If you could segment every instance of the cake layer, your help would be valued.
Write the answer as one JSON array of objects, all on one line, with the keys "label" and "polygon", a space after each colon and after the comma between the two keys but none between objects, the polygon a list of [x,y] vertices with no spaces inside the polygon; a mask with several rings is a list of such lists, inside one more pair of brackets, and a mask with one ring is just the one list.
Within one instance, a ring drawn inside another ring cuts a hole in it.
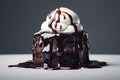
[{"label": "cake layer", "polygon": [[85,65],[89,64],[89,49],[88,36],[86,32],[84,31],[80,31],[82,32],[72,33],[63,33],[65,34],[61,33],[60,34],[46,33],[46,32],[35,35],[34,34],[33,49],[32,47],[33,53],[33,62],[36,63],[46,63],[51,67],[54,65],[52,64],[57,65],[59,62],[61,66],[78,66]]}]

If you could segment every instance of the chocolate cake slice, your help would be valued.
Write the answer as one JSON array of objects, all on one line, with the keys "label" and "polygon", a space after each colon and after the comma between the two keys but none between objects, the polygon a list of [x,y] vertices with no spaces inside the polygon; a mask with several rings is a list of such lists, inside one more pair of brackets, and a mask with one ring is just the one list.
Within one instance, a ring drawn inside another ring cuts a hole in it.
[{"label": "chocolate cake slice", "polygon": [[[89,43],[87,33],[85,31],[81,31],[81,32],[65,34],[56,34],[46,33],[42,33],[35,35],[34,36],[33,46],[32,50],[33,52],[33,63],[38,64],[40,65],[44,63],[48,64],[48,68],[49,67],[55,68],[59,66],[56,65],[60,64],[61,67],[75,67],[77,68],[82,66],[86,66],[90,64],[89,55]],[[43,37],[46,36],[47,36],[47,38]],[[44,48],[47,48],[45,51]],[[48,49],[50,50],[47,50]]]}]

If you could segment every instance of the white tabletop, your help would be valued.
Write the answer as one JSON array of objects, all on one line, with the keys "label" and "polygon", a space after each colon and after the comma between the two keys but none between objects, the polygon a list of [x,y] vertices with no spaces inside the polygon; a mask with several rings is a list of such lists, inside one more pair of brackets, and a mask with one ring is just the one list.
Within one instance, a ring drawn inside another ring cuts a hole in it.
[{"label": "white tabletop", "polygon": [[30,54],[13,54],[11,55],[0,55],[0,80],[120,80],[120,55],[109,55],[105,54],[107,55],[97,54],[90,54],[90,59],[93,60],[104,61],[108,63],[108,66],[102,67],[103,68],[91,69],[83,68],[76,70],[44,70],[43,68],[35,69],[21,68],[15,67],[9,68],[8,65],[15,64],[22,62],[24,62],[32,59],[32,55]]}]

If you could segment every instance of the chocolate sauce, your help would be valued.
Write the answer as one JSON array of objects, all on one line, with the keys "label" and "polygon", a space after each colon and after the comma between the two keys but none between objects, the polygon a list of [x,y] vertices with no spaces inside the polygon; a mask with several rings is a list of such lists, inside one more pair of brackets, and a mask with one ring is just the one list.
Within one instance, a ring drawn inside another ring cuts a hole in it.
[{"label": "chocolate sauce", "polygon": [[57,22],[58,24],[60,22],[60,18],[61,12],[59,7],[58,10],[57,9],[56,14],[58,14],[58,20],[56,21],[55,28],[57,28]]},{"label": "chocolate sauce", "polygon": [[53,29],[52,25],[53,21],[55,21],[54,17],[50,22],[48,26],[51,28],[54,33],[57,33],[57,31]]},{"label": "chocolate sauce", "polygon": [[64,16],[63,14],[64,18],[65,20],[66,18],[65,14]]},{"label": "chocolate sauce", "polygon": [[75,32],[77,32],[77,25],[73,23],[70,25],[73,25]]},{"label": "chocolate sauce", "polygon": [[73,25],[75,32],[77,32],[77,28],[76,24],[73,23],[73,19],[71,15],[69,13],[65,12],[62,12],[68,15],[70,19],[71,23],[71,25]]},{"label": "chocolate sauce", "polygon": [[[62,12],[60,9],[59,7],[55,14],[52,20],[50,15],[48,15],[49,19],[51,19],[51,20],[48,26],[51,28],[54,33],[56,33],[58,32],[54,29],[53,28],[52,23],[53,25],[53,20],[54,22],[56,18],[56,14],[58,14],[58,18],[55,24],[55,28],[57,28],[57,23],[61,22],[60,21],[60,15],[63,15],[64,19],[66,19],[66,16],[63,14],[61,14]],[[77,31],[77,27],[75,23],[74,24],[72,16],[68,13],[67,12],[63,12],[63,13],[67,14],[70,19],[71,23],[70,21],[70,25],[72,25],[75,31],[76,33]],[[60,29],[62,29],[62,25],[60,25]]]},{"label": "chocolate sauce", "polygon": [[60,25],[60,29],[62,29],[62,25]]}]

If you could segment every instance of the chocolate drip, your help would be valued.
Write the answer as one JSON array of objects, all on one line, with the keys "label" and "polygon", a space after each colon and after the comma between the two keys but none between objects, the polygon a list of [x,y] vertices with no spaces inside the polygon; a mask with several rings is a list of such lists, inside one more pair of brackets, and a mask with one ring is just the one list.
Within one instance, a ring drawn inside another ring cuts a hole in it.
[{"label": "chocolate drip", "polygon": [[50,21],[49,26],[52,30],[53,32],[57,33],[57,31],[53,29],[53,26],[52,28],[53,20],[54,22],[56,18],[55,17],[57,13],[58,15],[58,19],[55,24],[55,28],[57,28],[57,23],[61,22],[60,21],[60,16],[61,12],[59,7],[55,14],[52,20]]},{"label": "chocolate drip", "polygon": [[60,29],[62,29],[62,25],[60,25]]},{"label": "chocolate drip", "polygon": [[64,18],[65,20],[66,18],[65,14],[64,16],[63,14]]},{"label": "chocolate drip", "polygon": [[57,31],[53,29],[52,24],[55,19],[53,18],[50,22],[48,26],[52,29],[53,32],[57,33]]},{"label": "chocolate drip", "polygon": [[73,26],[75,30],[75,32],[77,32],[77,28],[76,24],[72,23],[74,24],[70,24],[73,25]]},{"label": "chocolate drip", "polygon": [[57,28],[57,22],[58,24],[60,22],[60,18],[61,12],[59,7],[58,10],[57,10],[55,15],[58,14],[58,18],[55,25],[55,28]]}]

